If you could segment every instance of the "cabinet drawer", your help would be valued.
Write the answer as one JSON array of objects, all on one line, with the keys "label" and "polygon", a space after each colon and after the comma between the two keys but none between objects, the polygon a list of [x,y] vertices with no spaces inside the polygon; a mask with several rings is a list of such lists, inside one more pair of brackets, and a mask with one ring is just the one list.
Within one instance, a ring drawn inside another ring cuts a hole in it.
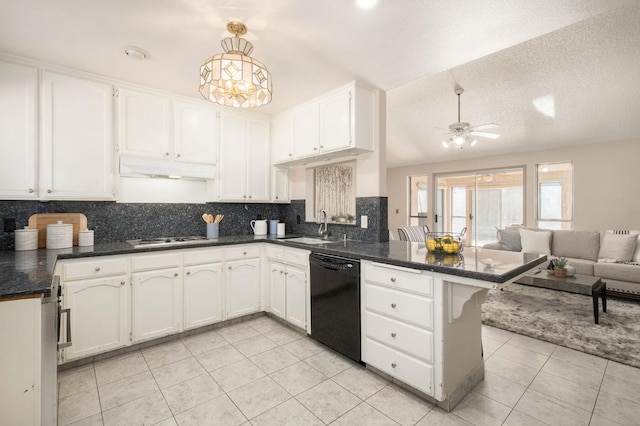
[{"label": "cabinet drawer", "polygon": [[363,268],[363,277],[368,282],[374,283],[414,292],[428,296],[433,296],[433,277],[427,272],[389,265],[385,265],[376,263],[366,263]]},{"label": "cabinet drawer", "polygon": [[260,257],[260,245],[255,245],[253,246],[240,246],[226,249],[226,259],[230,260]]},{"label": "cabinet drawer", "polygon": [[365,284],[364,291],[364,303],[365,309],[373,311],[397,319],[408,322],[423,328],[433,329],[433,299],[428,298],[421,296],[394,290],[369,284]]},{"label": "cabinet drawer", "polygon": [[403,382],[415,388],[428,394],[433,395],[434,370],[432,365],[414,358],[365,337],[363,356],[363,361],[371,366],[389,374],[397,378]]},{"label": "cabinet drawer", "polygon": [[127,259],[122,258],[112,259],[97,259],[74,261],[64,261],[63,266],[63,273],[65,281],[84,278],[101,277],[113,275],[126,274],[128,263]]},{"label": "cabinet drawer", "polygon": [[433,334],[429,331],[422,329],[369,312],[365,312],[365,319],[366,335],[386,345],[402,351],[431,363],[433,363],[434,358],[433,351]]},{"label": "cabinet drawer", "polygon": [[142,254],[133,256],[132,261],[132,271],[140,271],[158,269],[164,269],[182,266],[181,255],[182,257],[182,252],[170,252],[165,254]]},{"label": "cabinet drawer", "polygon": [[216,249],[202,249],[184,250],[184,265],[196,265],[224,261],[224,249],[218,248]]},{"label": "cabinet drawer", "polygon": [[309,256],[310,252],[305,250],[285,249],[284,252],[284,258],[285,263],[304,267],[309,264]]},{"label": "cabinet drawer", "polygon": [[267,258],[271,259],[280,260],[283,258],[284,254],[284,250],[282,247],[278,247],[267,244],[265,248],[265,254]]}]

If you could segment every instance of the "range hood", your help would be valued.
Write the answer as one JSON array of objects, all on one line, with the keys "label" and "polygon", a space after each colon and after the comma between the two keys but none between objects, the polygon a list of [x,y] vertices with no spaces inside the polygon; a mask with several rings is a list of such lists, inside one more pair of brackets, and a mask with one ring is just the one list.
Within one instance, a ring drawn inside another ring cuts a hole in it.
[{"label": "range hood", "polygon": [[215,166],[202,164],[172,161],[168,160],[139,158],[133,157],[121,156],[119,166],[120,176],[129,177],[163,178],[209,180],[214,179],[215,173]]}]

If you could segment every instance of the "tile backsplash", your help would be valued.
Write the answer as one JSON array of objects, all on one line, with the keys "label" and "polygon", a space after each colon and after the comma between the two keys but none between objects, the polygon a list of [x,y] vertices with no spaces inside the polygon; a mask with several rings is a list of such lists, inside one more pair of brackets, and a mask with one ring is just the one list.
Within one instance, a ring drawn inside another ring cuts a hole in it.
[{"label": "tile backsplash", "polygon": [[[305,221],[305,200],[294,200],[289,204],[251,204],[233,203],[177,204],[97,202],[81,201],[0,201],[0,219],[15,219],[16,229],[26,227],[30,216],[37,213],[82,213],[86,215],[89,229],[95,230],[95,243],[117,242],[142,237],[182,236],[189,235],[206,235],[206,227],[201,217],[202,213],[224,214],[225,217],[220,226],[220,235],[248,235],[253,232],[250,226],[251,219],[278,219],[286,224],[287,233],[317,235],[318,224]],[[349,239],[369,241],[388,241],[387,197],[365,197],[356,199],[356,225],[346,225],[330,224],[329,228],[334,238],[339,238],[345,233]],[[0,229],[0,250],[14,250],[14,232],[4,232],[4,225]],[[362,229],[359,222],[361,215],[368,215],[368,229]]]}]

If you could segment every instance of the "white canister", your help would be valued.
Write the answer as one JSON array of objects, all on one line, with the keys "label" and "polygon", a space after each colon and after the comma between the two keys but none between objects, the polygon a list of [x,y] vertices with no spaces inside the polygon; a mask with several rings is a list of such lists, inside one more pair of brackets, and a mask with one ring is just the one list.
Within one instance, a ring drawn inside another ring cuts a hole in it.
[{"label": "white canister", "polygon": [[277,237],[284,237],[285,235],[285,223],[278,223],[277,226]]},{"label": "white canister", "polygon": [[92,230],[83,230],[78,232],[78,246],[93,246],[94,244],[94,231]]},{"label": "white canister", "polygon": [[15,251],[21,251],[36,250],[38,247],[38,229],[30,229],[26,226],[25,229],[19,229],[15,231]]},{"label": "white canister", "polygon": [[56,249],[73,248],[73,224],[66,224],[59,220],[57,224],[47,224],[46,247],[48,249]]}]

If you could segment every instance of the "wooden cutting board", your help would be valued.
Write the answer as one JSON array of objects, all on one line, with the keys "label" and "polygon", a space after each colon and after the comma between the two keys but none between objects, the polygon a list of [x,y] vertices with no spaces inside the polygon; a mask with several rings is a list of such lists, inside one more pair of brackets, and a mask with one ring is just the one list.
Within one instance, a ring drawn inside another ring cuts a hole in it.
[{"label": "wooden cutting board", "polygon": [[38,248],[46,248],[46,226],[49,224],[56,224],[59,220],[64,223],[73,225],[73,244],[78,245],[78,232],[87,228],[87,219],[85,215],[81,213],[42,213],[32,215],[29,219],[29,229],[39,229],[38,238]]}]

